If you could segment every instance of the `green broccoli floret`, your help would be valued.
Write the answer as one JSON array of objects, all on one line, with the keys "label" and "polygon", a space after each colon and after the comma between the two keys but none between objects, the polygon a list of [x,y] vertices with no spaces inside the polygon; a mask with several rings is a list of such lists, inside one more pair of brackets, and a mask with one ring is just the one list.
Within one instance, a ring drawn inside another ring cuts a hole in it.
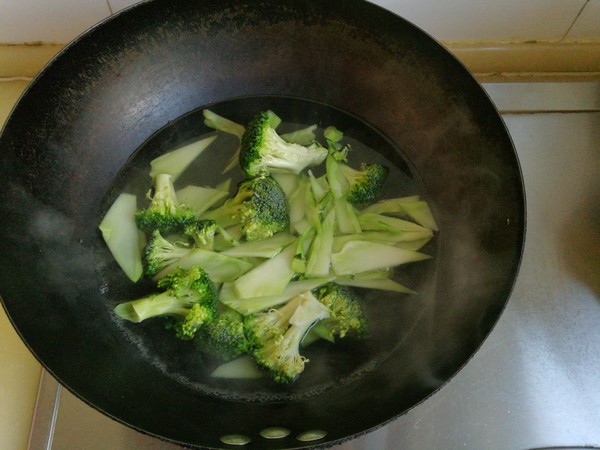
[{"label": "green broccoli floret", "polygon": [[245,335],[243,317],[241,314],[229,307],[224,307],[213,320],[201,327],[196,336],[195,342],[200,350],[210,355],[215,357],[220,361],[225,362],[233,359],[247,352],[248,348],[248,341]]},{"label": "green broccoli floret", "polygon": [[324,161],[328,150],[317,144],[307,146],[286,142],[270,124],[270,116],[268,112],[262,112],[254,116],[247,125],[242,139],[239,159],[241,168],[246,175],[250,177],[273,173],[293,173],[297,174],[307,167],[317,165]]},{"label": "green broccoli floret", "polygon": [[275,381],[284,384],[290,383],[303,372],[308,359],[300,353],[300,345],[304,336],[313,325],[320,320],[330,316],[327,307],[318,301],[310,291],[296,297],[280,308],[247,316],[245,320],[245,331],[250,343],[250,352],[258,366],[266,370]]},{"label": "green broccoli floret", "polygon": [[144,275],[150,278],[156,275],[163,269],[184,257],[189,255],[191,251],[190,246],[182,242],[173,242],[163,237],[159,230],[154,230],[151,237],[144,248],[143,257],[143,267]]},{"label": "green broccoli floret", "polygon": [[115,313],[123,319],[139,323],[147,319],[160,316],[174,318],[169,327],[174,329],[177,337],[184,340],[191,340],[201,326],[215,317],[218,300],[217,292],[214,284],[210,279],[207,273],[199,266],[193,266],[188,269],[179,269],[158,282],[158,287],[162,292],[153,294],[143,298],[120,304],[115,308]]},{"label": "green broccoli floret", "polygon": [[325,327],[334,338],[342,338],[349,336],[358,338],[366,336],[369,332],[369,328],[367,318],[361,305],[360,300],[349,288],[332,282],[313,290],[315,297],[329,309],[330,317],[322,320],[318,323]]},{"label": "green broccoli floret", "polygon": [[371,164],[361,163],[359,169],[355,169],[348,165],[346,157],[346,150],[340,151],[331,151],[327,159],[326,167],[327,171],[327,177],[333,194],[335,198],[340,198],[345,196],[348,202],[355,205],[363,205],[371,203],[375,201],[379,195],[386,181],[389,174],[389,167],[378,164]]},{"label": "green broccoli floret", "polygon": [[218,225],[224,228],[236,225],[241,225],[243,235],[249,240],[257,240],[273,236],[277,232],[289,229],[289,209],[287,199],[279,184],[270,176],[261,176],[254,178],[247,179],[241,182],[235,195],[218,208],[210,210],[202,215],[200,219],[208,219],[216,221]]},{"label": "green broccoli floret", "polygon": [[189,223],[195,220],[195,215],[192,209],[186,205],[180,204],[177,198],[171,175],[162,173],[155,176],[152,190],[149,192],[150,204],[148,207],[137,212],[135,216],[136,223],[139,229],[147,233],[151,233],[156,230],[164,234],[174,233],[180,231]]},{"label": "green broccoli floret", "polygon": [[213,220],[195,220],[184,227],[184,234],[192,238],[194,242],[195,247],[209,250],[213,250],[215,235],[219,230],[217,223]]}]

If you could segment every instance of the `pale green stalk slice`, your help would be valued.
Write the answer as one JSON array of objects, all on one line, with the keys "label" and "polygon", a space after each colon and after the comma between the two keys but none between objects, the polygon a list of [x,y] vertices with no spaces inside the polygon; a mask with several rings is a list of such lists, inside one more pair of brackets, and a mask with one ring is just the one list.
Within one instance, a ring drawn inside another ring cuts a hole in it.
[{"label": "pale green stalk slice", "polygon": [[243,298],[248,298],[280,294],[285,288],[295,274],[292,268],[292,260],[295,252],[296,246],[291,244],[274,257],[263,262],[238,278],[234,282],[234,288],[238,297]]},{"label": "pale green stalk slice", "polygon": [[331,255],[331,261],[334,272],[338,275],[350,275],[373,270],[384,269],[407,263],[429,259],[430,256],[420,253],[406,250],[389,245],[366,241],[350,241],[345,244],[340,251]]},{"label": "pale green stalk slice", "polygon": [[304,128],[299,129],[288,133],[280,134],[280,137],[289,143],[293,143],[305,146],[307,146],[315,142],[316,136],[314,132],[317,128],[317,124],[313,124]]},{"label": "pale green stalk slice", "polygon": [[217,367],[212,373],[211,376],[216,378],[239,379],[254,379],[262,377],[262,373],[249,355],[245,355],[222,364]]},{"label": "pale green stalk slice", "polygon": [[190,185],[177,191],[176,195],[179,202],[188,206],[192,209],[197,216],[199,216],[213,206],[217,206],[229,195],[228,191],[207,187]]},{"label": "pale green stalk slice", "polygon": [[378,278],[362,277],[358,274],[357,276],[344,276],[335,278],[335,282],[341,285],[362,288],[373,289],[410,294],[415,294],[417,292],[387,277]]},{"label": "pale green stalk slice", "polygon": [[199,265],[205,270],[213,282],[217,283],[234,280],[254,267],[252,263],[241,259],[221,254],[218,252],[197,248],[195,248],[187,255],[166,267],[153,278],[158,280],[173,272],[178,268],[188,269],[194,265]]},{"label": "pale green stalk slice", "polygon": [[122,193],[117,198],[106,213],[98,227],[111,253],[115,260],[128,277],[135,282],[139,280],[143,273],[142,258],[142,251],[144,244],[144,236],[137,227],[135,221],[135,214],[137,210],[137,199],[135,195]]},{"label": "pale green stalk slice", "polygon": [[219,252],[223,255],[238,257],[252,257],[271,258],[278,254],[283,248],[297,239],[296,237],[286,232],[280,232],[271,237],[259,240],[243,242],[236,246]]},{"label": "pale green stalk slice", "polygon": [[151,167],[150,176],[153,177],[161,173],[166,173],[171,175],[174,182],[196,158],[215,140],[217,136],[210,136],[186,145],[177,149],[164,154],[151,161],[150,165]]},{"label": "pale green stalk slice", "polygon": [[219,296],[221,302],[230,307],[245,315],[255,313],[282,304],[303,293],[317,288],[333,280],[335,277],[324,277],[320,278],[314,278],[295,281],[290,281],[281,294],[275,295],[251,298],[239,298],[234,290],[233,283],[223,283]]}]

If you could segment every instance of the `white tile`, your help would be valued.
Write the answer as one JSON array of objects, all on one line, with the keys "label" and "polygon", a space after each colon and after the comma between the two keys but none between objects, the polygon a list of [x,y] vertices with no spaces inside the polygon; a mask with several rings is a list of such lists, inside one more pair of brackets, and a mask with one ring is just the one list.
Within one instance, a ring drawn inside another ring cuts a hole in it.
[{"label": "white tile", "polygon": [[558,40],[564,36],[587,0],[427,0],[373,0],[373,2],[380,5],[405,18],[440,40],[477,40],[481,41],[504,40],[516,41],[533,40]]},{"label": "white tile", "polygon": [[110,8],[113,13],[117,12],[127,7],[131,6],[140,2],[140,0],[108,0],[108,4],[110,5]]},{"label": "white tile", "polygon": [[69,42],[90,27],[109,15],[110,11],[107,0],[0,0],[0,42],[5,43],[41,42],[64,43]]},{"label": "white tile", "polygon": [[596,39],[600,39],[600,0],[589,0],[585,6],[581,14],[577,19],[567,36],[567,39],[581,40]]},{"label": "white tile", "polygon": [[600,82],[548,82],[544,83],[482,83],[482,85],[500,112],[550,112],[559,111],[563,112],[570,111],[600,111]]}]

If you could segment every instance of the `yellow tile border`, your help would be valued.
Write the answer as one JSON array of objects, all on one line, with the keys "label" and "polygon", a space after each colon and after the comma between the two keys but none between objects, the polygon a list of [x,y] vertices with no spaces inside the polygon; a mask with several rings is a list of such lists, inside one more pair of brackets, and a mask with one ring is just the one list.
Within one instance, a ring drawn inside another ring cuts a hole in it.
[{"label": "yellow tile border", "polygon": [[559,43],[539,42],[509,43],[495,43],[447,42],[443,44],[479,78],[489,81],[493,79],[516,78],[525,81],[537,81],[549,79],[562,79],[572,81],[579,79],[586,80],[600,80],[600,40],[595,42],[563,42]]},{"label": "yellow tile border", "polygon": [[55,56],[58,51],[63,48],[63,45],[45,44],[37,45],[0,45],[0,78],[29,77],[33,77]]},{"label": "yellow tile border", "polygon": [[[600,80],[600,40],[588,42],[523,42],[519,43],[503,42],[441,41],[472,73],[480,79],[487,81],[520,80],[524,81],[557,80]],[[59,44],[34,44],[4,45],[0,44],[0,78],[34,77],[44,66],[64,46]]]}]

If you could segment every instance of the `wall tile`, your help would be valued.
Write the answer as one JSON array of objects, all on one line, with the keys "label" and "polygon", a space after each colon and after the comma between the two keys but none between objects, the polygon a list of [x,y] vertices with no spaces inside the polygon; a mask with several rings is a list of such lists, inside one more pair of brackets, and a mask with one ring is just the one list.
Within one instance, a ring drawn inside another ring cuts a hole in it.
[{"label": "wall tile", "polygon": [[376,3],[402,16],[438,39],[445,40],[500,40],[504,41],[545,40],[557,40],[562,38],[587,0],[428,0],[372,0]]},{"label": "wall tile", "polygon": [[567,35],[567,39],[579,40],[600,39],[600,0],[589,0],[582,12]]},{"label": "wall tile", "polygon": [[40,42],[65,43],[69,42],[91,26],[108,16],[110,11],[106,0],[0,0],[0,42],[7,43]]},{"label": "wall tile", "polygon": [[[506,40],[518,41],[531,40],[558,40],[564,36],[587,0],[392,0],[371,0],[376,3],[404,17],[437,38],[443,40],[474,40],[483,41]],[[0,42],[9,43],[32,42],[37,41],[67,43],[91,26],[114,12],[135,4],[139,0],[0,0]],[[571,31],[569,37],[577,38],[600,37],[600,0],[589,0],[583,13]]]}]

